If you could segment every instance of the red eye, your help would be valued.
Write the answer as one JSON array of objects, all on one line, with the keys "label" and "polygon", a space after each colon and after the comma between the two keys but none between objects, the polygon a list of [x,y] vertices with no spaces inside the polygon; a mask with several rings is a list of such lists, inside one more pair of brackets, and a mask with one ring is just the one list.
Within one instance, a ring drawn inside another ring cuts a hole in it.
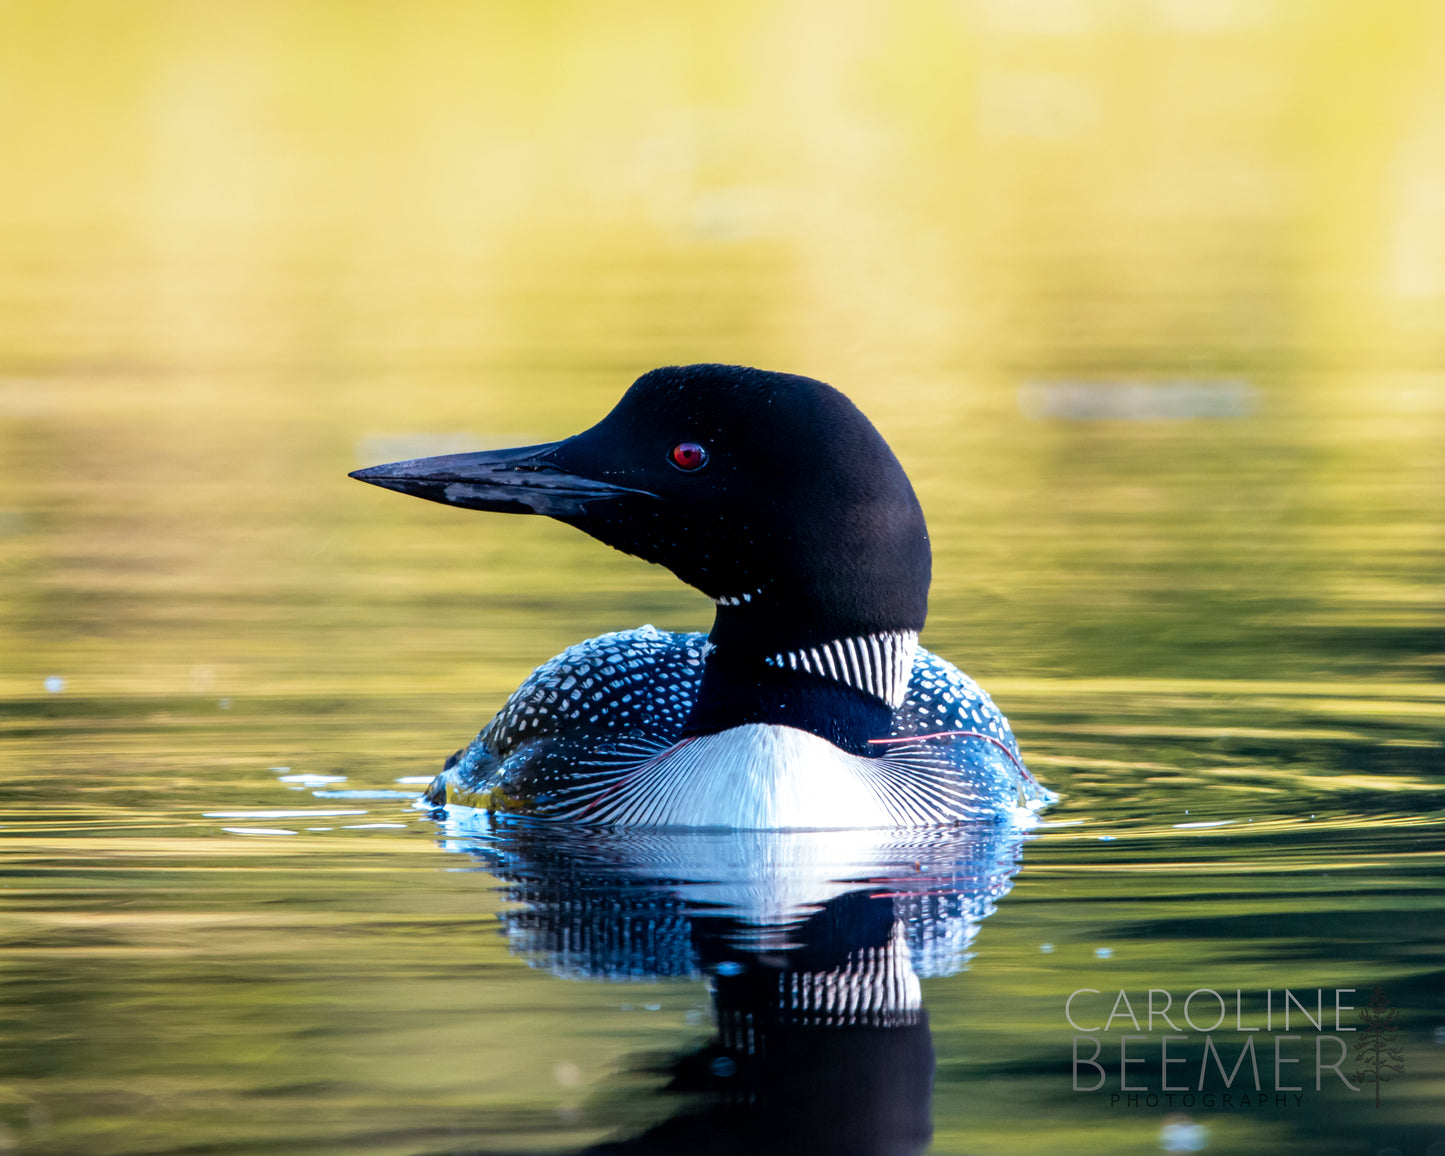
[{"label": "red eye", "polygon": [[672,463],[681,470],[690,472],[699,469],[706,463],[708,455],[706,450],[702,445],[691,442],[683,442],[673,447],[669,456]]}]

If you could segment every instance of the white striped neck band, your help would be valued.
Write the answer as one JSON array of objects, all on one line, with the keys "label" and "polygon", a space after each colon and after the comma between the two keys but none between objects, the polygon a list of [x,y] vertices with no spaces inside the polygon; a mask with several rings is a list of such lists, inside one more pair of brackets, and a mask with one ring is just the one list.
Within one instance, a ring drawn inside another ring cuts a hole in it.
[{"label": "white striped neck band", "polygon": [[903,704],[917,647],[918,633],[911,631],[895,631],[834,640],[814,646],[772,655],[765,660],[769,665],[786,669],[798,670],[837,681],[874,696],[896,709]]}]

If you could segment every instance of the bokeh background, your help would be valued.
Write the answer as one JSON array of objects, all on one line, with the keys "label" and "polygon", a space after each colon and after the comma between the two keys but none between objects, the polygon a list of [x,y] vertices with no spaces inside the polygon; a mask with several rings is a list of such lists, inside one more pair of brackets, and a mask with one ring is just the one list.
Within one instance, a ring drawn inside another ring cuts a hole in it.
[{"label": "bokeh background", "polygon": [[[302,832],[281,852],[208,816],[274,804],[287,768],[379,788],[433,771],[537,662],[584,635],[640,624],[705,630],[710,605],[663,573],[548,522],[446,510],[354,484],[346,471],[398,457],[554,439],[592,424],[638,374],[659,364],[726,360],[816,376],[844,389],[882,429],[913,476],[933,530],[936,578],[927,644],[983,680],[1014,719],[1034,765],[1090,823],[1146,826],[1164,790],[1231,788],[1218,807],[1333,813],[1340,831],[1439,813],[1445,622],[1445,6],[1430,0],[748,0],[727,4],[522,0],[0,0],[0,699],[6,856],[2,1147],[59,1152],[440,1150],[479,1118],[518,1148],[601,1134],[607,1113],[578,1115],[575,1090],[660,1033],[614,1017],[568,1034],[590,990],[533,979],[516,1011],[517,965],[473,926],[502,902],[472,877],[448,874],[421,818],[369,812],[406,830]],[[932,997],[941,1031],[987,1007],[1041,1008],[1078,978],[1034,973],[1039,921],[1076,915],[1044,905],[985,927],[975,987]],[[959,1059],[940,1069],[939,1150],[1036,1151],[1009,1124],[1054,1094]],[[1154,1151],[1158,1120],[1083,1124],[1063,1108],[1037,1125],[1081,1151]],[[1072,894],[1180,895],[1178,881],[1099,880],[1059,850],[1052,870]],[[1378,966],[1424,974],[1422,956],[1391,947],[1401,925],[1339,922]],[[1145,985],[1185,958],[1235,959],[1237,928],[1163,948]],[[1056,1014],[1037,1011],[1042,1052],[1055,1047]],[[1426,1120],[1439,1075],[1410,1101]],[[507,1071],[473,1085],[505,1047]]]},{"label": "bokeh background", "polygon": [[[595,421],[639,372],[660,364],[719,359],[806,373],[837,384],[874,417],[917,478],[940,552],[933,637],[985,675],[1418,675],[1440,670],[1445,431],[1445,14],[1431,0],[990,0],[893,4],[224,3],[6,2],[0,12],[0,414],[3,418],[6,691],[24,694],[56,672],[79,688],[187,690],[195,666],[213,670],[218,694],[353,677],[361,665],[424,677],[474,662],[517,598],[574,589],[551,638],[527,615],[525,654],[639,615],[705,625],[706,605],[670,580],[549,526],[493,523],[360,490],[344,472],[405,450],[551,439]],[[1029,420],[1020,388],[1072,382],[1242,382],[1256,392],[1245,420],[1096,422]]]}]

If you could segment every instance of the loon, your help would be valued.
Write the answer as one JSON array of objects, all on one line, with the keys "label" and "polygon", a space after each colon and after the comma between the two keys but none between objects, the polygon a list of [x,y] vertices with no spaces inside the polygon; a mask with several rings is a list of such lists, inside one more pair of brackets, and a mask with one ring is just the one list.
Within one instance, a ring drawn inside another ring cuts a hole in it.
[{"label": "loon", "polygon": [[716,603],[709,634],[663,632],[649,625],[580,642],[535,670],[470,745],[454,755],[422,796],[424,803],[614,827],[766,829],[910,828],[1027,817],[1056,799],[1026,769],[1007,721],[982,689],[953,665],[919,647],[931,575],[931,549],[922,510],[901,464],[873,425],[840,391],[807,377],[729,365],[703,364],[659,368],[641,376],[598,424],[561,442],[401,461],[355,471],[350,476],[384,488],[468,509],[550,516],[629,554],[660,564]]}]

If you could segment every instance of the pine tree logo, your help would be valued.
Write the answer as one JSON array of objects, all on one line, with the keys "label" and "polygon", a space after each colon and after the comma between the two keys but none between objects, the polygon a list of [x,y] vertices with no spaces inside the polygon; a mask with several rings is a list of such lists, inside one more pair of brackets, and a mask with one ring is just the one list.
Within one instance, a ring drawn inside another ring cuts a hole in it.
[{"label": "pine tree logo", "polygon": [[1404,1068],[1403,1048],[1398,1041],[1398,1009],[1391,1005],[1380,984],[1376,983],[1368,1005],[1360,1009],[1360,1016],[1366,1024],[1355,1046],[1355,1062],[1361,1066],[1354,1074],[1356,1081],[1372,1081],[1375,1085],[1375,1107],[1380,1108],[1380,1085],[1391,1078],[1390,1073],[1403,1074]]}]

